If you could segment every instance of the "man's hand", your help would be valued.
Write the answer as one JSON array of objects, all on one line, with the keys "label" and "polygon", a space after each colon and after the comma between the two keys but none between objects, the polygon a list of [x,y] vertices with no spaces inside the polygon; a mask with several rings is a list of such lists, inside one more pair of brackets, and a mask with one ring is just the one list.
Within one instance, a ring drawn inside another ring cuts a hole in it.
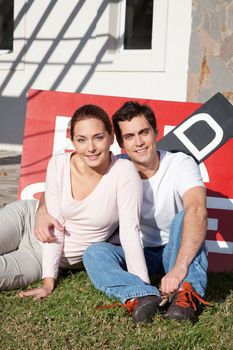
[{"label": "man's hand", "polygon": [[29,297],[33,297],[33,299],[38,300],[46,297],[51,294],[54,289],[55,283],[55,279],[49,277],[44,279],[42,287],[22,291],[17,295],[22,298]]},{"label": "man's hand", "polygon": [[64,227],[54,218],[48,213],[45,202],[45,198],[44,194],[42,194],[36,214],[35,222],[35,226],[34,233],[37,239],[43,242],[53,242],[57,239],[54,235],[54,228],[62,232],[64,231]]},{"label": "man's hand", "polygon": [[34,232],[37,239],[43,242],[52,242],[56,240],[56,238],[54,235],[54,228],[55,228],[59,231],[63,232],[64,231],[64,227],[55,219],[50,215],[47,213],[40,213],[38,212],[36,216],[35,226],[35,230]]},{"label": "man's hand", "polygon": [[161,284],[160,289],[162,295],[167,295],[172,294],[178,290],[180,284],[188,274],[188,268],[186,267],[180,266],[178,267],[174,266],[171,271],[166,274],[161,280]]},{"label": "man's hand", "polygon": [[165,295],[171,294],[177,291],[181,283],[188,274],[188,269],[190,265],[200,249],[205,239],[207,222],[206,201],[206,191],[204,187],[197,186],[188,190],[184,193],[182,198],[185,211],[183,223],[182,236],[181,242],[174,267],[161,279],[161,293]]}]

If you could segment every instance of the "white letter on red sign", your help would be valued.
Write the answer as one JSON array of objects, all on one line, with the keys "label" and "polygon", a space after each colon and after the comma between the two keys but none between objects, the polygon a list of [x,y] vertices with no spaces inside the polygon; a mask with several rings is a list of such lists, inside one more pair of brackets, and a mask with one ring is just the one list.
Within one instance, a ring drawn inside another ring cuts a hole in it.
[{"label": "white letter on red sign", "polygon": [[[205,113],[200,113],[198,114],[193,116],[183,123],[176,129],[175,128],[174,133],[179,139],[192,153],[197,160],[199,160],[206,156],[209,153],[215,148],[218,146],[221,141],[223,137],[223,130],[219,125],[209,114]],[[186,130],[199,121],[205,121],[215,133],[215,137],[214,138],[210,143],[201,150],[199,151],[195,146],[184,133]]]}]

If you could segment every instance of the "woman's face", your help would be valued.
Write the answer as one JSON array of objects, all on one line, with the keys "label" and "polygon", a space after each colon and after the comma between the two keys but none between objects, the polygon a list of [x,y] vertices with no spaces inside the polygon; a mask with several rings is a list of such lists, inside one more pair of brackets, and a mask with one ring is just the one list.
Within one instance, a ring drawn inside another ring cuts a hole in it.
[{"label": "woman's face", "polygon": [[109,134],[105,128],[105,126],[101,120],[100,120],[93,117],[79,121],[75,124],[74,131],[74,136],[72,141],[75,148],[81,160],[89,167],[95,169],[101,170],[101,167],[105,168],[106,162],[109,162],[109,151],[110,147],[113,142],[113,136]]}]

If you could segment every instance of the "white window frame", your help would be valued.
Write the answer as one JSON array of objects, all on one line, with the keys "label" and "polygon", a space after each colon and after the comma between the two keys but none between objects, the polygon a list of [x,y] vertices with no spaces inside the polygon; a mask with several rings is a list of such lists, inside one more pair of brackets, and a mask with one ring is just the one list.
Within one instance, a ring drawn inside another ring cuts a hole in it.
[{"label": "white window frame", "polygon": [[[168,4],[169,0],[154,0],[153,7],[152,39],[151,49],[145,50],[124,50],[124,36],[125,18],[126,0],[120,1],[109,3],[108,8],[105,14],[105,24],[103,20],[99,22],[96,28],[96,37],[103,35],[107,33],[115,42],[117,47],[113,48],[109,48],[102,58],[100,63],[98,64],[97,71],[158,71],[165,71],[166,46],[167,42]],[[108,15],[108,25],[106,25],[107,17]]]}]

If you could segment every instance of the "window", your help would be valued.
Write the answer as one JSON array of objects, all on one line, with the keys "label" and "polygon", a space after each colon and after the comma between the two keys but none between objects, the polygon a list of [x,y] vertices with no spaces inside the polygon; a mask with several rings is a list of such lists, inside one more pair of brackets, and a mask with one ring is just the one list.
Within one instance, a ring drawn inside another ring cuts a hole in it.
[{"label": "window", "polygon": [[14,5],[13,0],[0,0],[0,48],[1,52],[2,50],[7,52],[9,51],[13,51],[13,34],[14,20],[13,22],[14,13],[13,8],[14,10]]},{"label": "window", "polygon": [[24,70],[24,53],[23,49],[25,44],[25,36],[26,0],[0,0],[0,70]]},{"label": "window", "polygon": [[98,47],[108,35],[107,51],[103,56],[98,66],[97,70],[102,71],[165,71],[165,56],[167,33],[167,22],[168,0],[125,0],[119,1],[109,0],[108,9],[101,18],[96,27],[96,37]]},{"label": "window", "polygon": [[126,13],[125,14],[124,42],[124,49],[132,49],[130,50],[139,49],[151,49],[152,43],[152,34],[153,12],[153,0],[143,1],[145,0],[126,0],[125,9]]}]

